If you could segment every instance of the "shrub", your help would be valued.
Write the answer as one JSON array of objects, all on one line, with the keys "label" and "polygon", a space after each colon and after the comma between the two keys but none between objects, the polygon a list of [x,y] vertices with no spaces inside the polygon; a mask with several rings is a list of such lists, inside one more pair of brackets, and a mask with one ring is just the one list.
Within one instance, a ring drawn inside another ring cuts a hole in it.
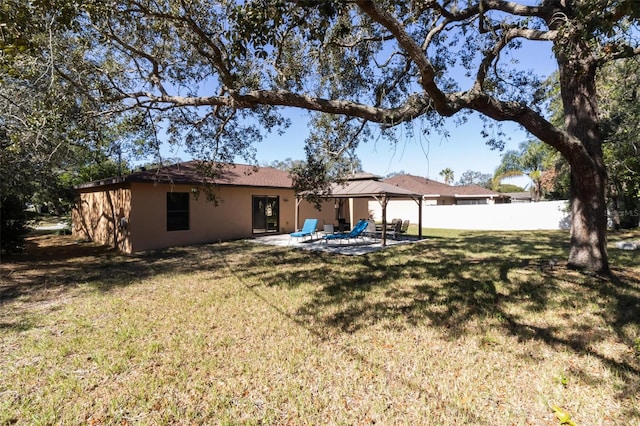
[{"label": "shrub", "polygon": [[27,216],[24,208],[24,204],[18,196],[12,194],[2,198],[0,206],[0,220],[1,224],[0,231],[0,247],[3,252],[16,252],[22,250],[24,243],[24,237],[29,230],[26,226],[27,220]]}]

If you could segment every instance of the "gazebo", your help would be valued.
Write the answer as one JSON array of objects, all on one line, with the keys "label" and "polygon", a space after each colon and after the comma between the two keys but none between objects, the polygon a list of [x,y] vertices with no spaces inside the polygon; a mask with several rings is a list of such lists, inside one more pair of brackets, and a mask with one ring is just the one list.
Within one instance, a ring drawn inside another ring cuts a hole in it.
[{"label": "gazebo", "polygon": [[[381,181],[376,176],[368,174],[360,174],[352,177],[344,183],[333,183],[330,189],[330,193],[321,196],[329,199],[373,198],[380,203],[382,210],[382,233],[381,240],[384,247],[386,244],[386,238],[387,222],[386,211],[389,200],[394,199],[414,200],[417,204],[419,212],[418,215],[418,232],[419,238],[422,238],[422,195]],[[299,204],[303,196],[298,194],[296,202],[295,222],[297,226],[299,219]]]}]

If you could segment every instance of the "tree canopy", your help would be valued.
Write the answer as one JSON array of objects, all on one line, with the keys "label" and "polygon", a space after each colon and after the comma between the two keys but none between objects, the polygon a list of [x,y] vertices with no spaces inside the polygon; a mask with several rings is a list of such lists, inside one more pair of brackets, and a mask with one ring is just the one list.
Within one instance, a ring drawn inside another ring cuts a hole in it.
[{"label": "tree canopy", "polygon": [[478,185],[484,187],[488,189],[492,189],[492,178],[491,174],[486,174],[476,171],[468,170],[463,172],[460,178],[455,184],[460,186],[469,185]]},{"label": "tree canopy", "polygon": [[26,231],[24,209],[26,204],[45,204],[59,214],[68,213],[74,198],[72,186],[83,181],[111,176],[126,168],[126,160],[132,152],[122,154],[126,144],[141,135],[146,138],[149,127],[144,125],[139,112],[114,116],[109,113],[105,103],[91,94],[78,79],[66,79],[67,70],[79,71],[81,65],[78,38],[73,29],[73,23],[79,12],[71,2],[62,1],[46,2],[28,2],[10,0],[0,5],[0,164],[0,203],[2,207],[2,249],[13,250],[20,246],[22,236]]},{"label": "tree canopy", "polygon": [[599,82],[602,89],[600,93],[600,103],[602,107],[602,125],[604,141],[603,148],[609,179],[608,191],[611,219],[615,227],[629,228],[638,226],[640,219],[640,102],[638,98],[640,90],[640,61],[637,57],[607,66],[600,75]]},{"label": "tree canopy", "polygon": [[502,156],[500,165],[496,168],[493,179],[493,186],[497,187],[502,179],[509,177],[526,175],[530,178],[533,185],[531,190],[534,201],[539,201],[543,195],[543,177],[546,172],[553,167],[552,161],[555,151],[550,147],[540,141],[533,140],[521,143],[518,150],[510,150],[505,152]]},{"label": "tree canopy", "polygon": [[443,177],[444,179],[444,183],[446,184],[450,184],[453,182],[454,178],[454,173],[452,169],[448,167],[440,171],[439,175]]},{"label": "tree canopy", "polygon": [[[600,126],[603,142],[603,156],[608,175],[607,198],[609,210],[609,220],[615,228],[632,228],[638,226],[640,219],[640,129],[640,111],[637,96],[640,85],[640,57],[636,56],[612,63],[601,68],[597,76],[598,98],[601,119]],[[569,190],[569,167],[567,161],[552,150],[547,149],[545,156],[546,169],[541,178],[543,190],[552,198],[565,198]],[[550,101],[551,121],[559,127],[564,126],[561,96],[558,89],[557,75],[553,75],[549,80],[548,97]]]},{"label": "tree canopy", "polygon": [[[43,14],[59,24],[60,30],[72,35],[66,48],[51,51],[51,62],[57,63],[61,56],[74,54],[73,66],[57,67],[56,72],[100,105],[100,112],[140,113],[173,141],[181,141],[193,155],[205,160],[253,159],[253,147],[265,133],[288,126],[281,107],[301,108],[328,116],[335,126],[320,125],[320,132],[308,139],[310,157],[320,149],[337,157],[350,152],[361,141],[380,137],[395,139],[394,127],[404,126],[411,133],[413,120],[422,120],[424,132],[442,131],[442,117],[456,116],[461,124],[469,112],[480,113],[491,127],[493,120],[517,122],[532,135],[558,150],[571,166],[572,217],[570,266],[607,272],[605,191],[606,185],[595,83],[596,70],[612,61],[640,54],[637,37],[640,3],[632,0],[545,0],[525,5],[505,0],[343,1],[211,0],[112,0],[77,3],[70,0],[59,0]],[[517,65],[518,58],[535,43],[551,43],[557,61],[565,126],[559,127],[546,118],[541,76]],[[16,16],[9,41],[28,50],[30,44],[21,41],[21,22],[28,22],[35,13]],[[495,147],[502,147],[501,132],[485,131],[486,142]],[[40,2],[10,1],[30,10],[44,6]],[[336,128],[344,137],[322,137],[328,128]],[[319,173],[327,167],[310,164]]]}]

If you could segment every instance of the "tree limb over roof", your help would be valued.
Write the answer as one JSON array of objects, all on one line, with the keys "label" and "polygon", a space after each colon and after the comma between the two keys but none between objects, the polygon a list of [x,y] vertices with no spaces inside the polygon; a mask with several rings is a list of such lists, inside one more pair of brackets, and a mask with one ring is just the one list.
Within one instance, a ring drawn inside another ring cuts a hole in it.
[{"label": "tree limb over roof", "polygon": [[[502,72],[501,60],[519,48],[518,40],[557,42],[559,37],[568,37],[572,22],[559,1],[545,1],[536,7],[500,0],[481,0],[461,9],[456,2],[428,0],[419,6],[387,6],[384,2],[357,0],[351,3],[329,3],[315,7],[304,2],[272,2],[264,11],[252,2],[240,5],[220,1],[207,13],[195,3],[174,9],[130,0],[128,12],[140,21],[140,25],[153,23],[180,40],[175,45],[159,44],[153,33],[131,37],[131,25],[115,13],[91,27],[113,43],[121,57],[136,65],[128,70],[129,80],[110,79],[105,86],[107,98],[158,112],[207,106],[252,112],[262,107],[294,107],[323,113],[356,117],[390,128],[422,117],[434,124],[433,115],[451,116],[461,111],[476,111],[500,121],[509,120],[519,123],[534,135],[566,153],[578,147],[570,136],[550,124],[540,112],[540,106],[533,99],[514,89],[518,84],[530,85],[533,90],[538,83],[536,76]],[[604,61],[640,53],[640,48],[615,37],[604,38],[597,60]],[[474,77],[466,91],[448,77],[449,64],[464,65]],[[618,6],[602,14],[613,17],[623,16],[629,3],[621,1]],[[374,59],[392,46],[402,54],[379,63]],[[471,51],[445,54],[444,48],[468,43]],[[326,34],[317,39],[310,33],[314,24],[323,26]],[[191,63],[199,72],[178,72],[178,66]],[[224,134],[230,118],[218,120],[219,134]],[[475,42],[465,34],[475,28]],[[365,62],[359,62],[358,55],[368,55]],[[313,72],[328,72],[319,78]],[[129,90],[137,86],[144,90]]]}]

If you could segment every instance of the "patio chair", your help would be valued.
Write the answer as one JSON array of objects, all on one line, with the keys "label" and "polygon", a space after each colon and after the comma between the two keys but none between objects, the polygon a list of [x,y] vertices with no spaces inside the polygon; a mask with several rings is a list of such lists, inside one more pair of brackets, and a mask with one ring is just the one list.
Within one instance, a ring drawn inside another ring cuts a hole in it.
[{"label": "patio chair", "polygon": [[290,233],[290,238],[289,243],[291,242],[291,238],[295,237],[296,238],[301,238],[304,240],[305,237],[310,237],[310,239],[313,239],[313,234],[317,234],[318,219],[305,219],[305,221],[302,228],[298,231]]},{"label": "patio chair", "polygon": [[322,236],[327,243],[331,240],[337,240],[341,242],[343,240],[348,240],[352,239],[356,240],[359,238],[363,239],[363,235],[362,235],[368,226],[368,221],[363,219],[356,224],[356,226],[348,233],[345,232]]},{"label": "patio chair", "polygon": [[408,220],[404,220],[402,223],[399,233],[402,234],[406,234],[410,225],[410,221]]},{"label": "patio chair", "polygon": [[390,226],[388,227],[387,232],[393,239],[398,239],[399,236],[401,232],[403,222],[402,219],[396,218],[395,217],[392,221]]},{"label": "patio chair", "polygon": [[365,234],[370,238],[375,240],[378,231],[377,230],[377,226],[374,220],[370,218],[367,222],[368,224],[365,230]]}]

